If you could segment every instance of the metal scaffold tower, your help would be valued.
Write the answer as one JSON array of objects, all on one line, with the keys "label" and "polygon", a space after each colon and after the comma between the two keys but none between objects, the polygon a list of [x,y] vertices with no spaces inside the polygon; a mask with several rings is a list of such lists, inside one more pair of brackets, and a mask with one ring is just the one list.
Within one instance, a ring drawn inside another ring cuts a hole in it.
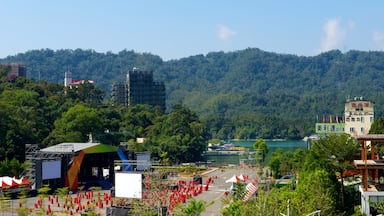
[{"label": "metal scaffold tower", "polygon": [[[27,163],[27,167],[21,175],[28,179],[31,183],[31,189],[37,189],[42,187],[42,162],[45,161],[61,160],[70,161],[74,154],[73,151],[73,146],[71,145],[64,146],[63,152],[48,152],[40,151],[39,144],[25,144],[25,159]],[[64,173],[67,170],[63,169]]]}]

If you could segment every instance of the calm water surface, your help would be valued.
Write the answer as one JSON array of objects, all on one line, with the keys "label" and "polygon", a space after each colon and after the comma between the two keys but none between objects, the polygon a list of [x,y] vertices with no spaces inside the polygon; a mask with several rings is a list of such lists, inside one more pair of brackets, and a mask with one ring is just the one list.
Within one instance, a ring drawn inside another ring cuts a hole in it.
[{"label": "calm water surface", "polygon": [[[300,140],[291,140],[275,141],[271,141],[267,140],[266,142],[269,150],[266,159],[267,161],[270,156],[276,149],[280,148],[285,152],[289,151],[294,152],[296,149],[301,148],[307,148],[307,142]],[[205,157],[205,160],[209,161],[213,161],[213,165],[217,165],[216,166],[232,164],[237,165],[239,164],[241,160],[243,160],[247,161],[248,157],[248,155],[209,155]],[[241,140],[237,141],[228,141],[225,143],[231,143],[235,145],[235,146],[239,146],[247,148],[250,151],[254,151],[253,146],[253,142],[254,144],[255,140]],[[252,160],[248,160],[248,163],[252,164]]]}]

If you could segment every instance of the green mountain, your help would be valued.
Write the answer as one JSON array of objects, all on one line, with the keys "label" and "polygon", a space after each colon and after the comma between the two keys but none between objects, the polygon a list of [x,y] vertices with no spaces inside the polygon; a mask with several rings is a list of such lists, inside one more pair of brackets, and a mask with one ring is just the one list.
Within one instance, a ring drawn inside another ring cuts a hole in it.
[{"label": "green mountain", "polygon": [[145,70],[150,70],[154,72],[155,80],[164,82],[166,86],[168,110],[177,104],[182,103],[200,115],[210,128],[212,136],[222,133],[229,137],[252,138],[258,134],[267,134],[267,137],[300,137],[313,131],[313,123],[321,116],[325,114],[339,115],[343,114],[344,102],[347,97],[361,96],[375,102],[376,116],[383,116],[384,94],[384,52],[373,52],[351,51],[345,53],[335,50],[311,57],[300,56],[267,52],[254,48],[232,52],[212,52],[205,55],[198,55],[170,61],[164,61],[158,56],[147,53],[140,53],[124,50],[118,53],[98,53],[92,50],[35,50],[1,59],[1,63],[21,62],[27,66],[27,76],[36,80],[40,79],[56,83],[63,83],[64,72],[71,71],[74,79],[87,79],[94,80],[96,86],[104,90],[109,95],[112,83],[124,80],[126,71],[135,67]]}]

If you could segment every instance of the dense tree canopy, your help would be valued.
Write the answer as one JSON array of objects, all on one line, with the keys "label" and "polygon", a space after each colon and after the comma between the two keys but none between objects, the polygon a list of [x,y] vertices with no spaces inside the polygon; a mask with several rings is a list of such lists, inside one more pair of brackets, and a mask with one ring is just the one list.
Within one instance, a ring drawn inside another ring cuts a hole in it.
[{"label": "dense tree canopy", "polygon": [[183,162],[191,162],[200,160],[202,156],[201,153],[207,149],[206,141],[208,140],[205,126],[201,123],[196,115],[188,109],[180,105],[176,105],[173,111],[167,115],[163,115],[155,120],[155,124],[149,129],[149,141],[145,144],[152,149],[153,154],[154,152],[159,158],[162,152],[167,152],[170,161],[178,163]]},{"label": "dense tree canopy", "polygon": [[137,67],[154,72],[155,80],[163,81],[166,85],[167,103],[167,111],[171,111],[173,106],[181,102],[196,113],[207,126],[209,134],[214,138],[225,139],[281,138],[296,139],[312,133],[318,115],[342,115],[344,102],[347,97],[362,96],[375,102],[375,112],[377,116],[383,116],[384,92],[381,83],[384,79],[384,52],[372,52],[350,51],[345,53],[335,50],[310,57],[272,53],[253,48],[232,52],[212,52],[205,55],[197,55],[176,60],[164,61],[156,55],[125,50],[118,53],[99,53],[92,50],[58,50],[54,51],[49,49],[35,50],[1,59],[0,63],[19,62],[26,64],[28,77],[55,83],[62,83],[64,72],[70,70],[74,79],[93,80],[98,88],[103,89],[105,94],[92,90],[88,93],[78,88],[78,100],[98,102],[101,96],[108,102],[112,83],[122,81],[127,70]]},{"label": "dense tree canopy", "polygon": [[274,188],[272,183],[269,187],[264,186],[269,182],[259,180],[259,189],[256,196],[246,202],[240,201],[234,196],[228,199],[232,199],[222,212],[224,215],[280,215],[289,209],[291,215],[309,215],[314,212],[320,210],[322,215],[360,215],[354,207],[360,205],[360,197],[353,194],[360,194],[358,190],[356,192],[355,186],[350,186],[348,191],[343,189],[343,175],[339,182],[338,174],[346,169],[352,169],[351,165],[351,161],[360,158],[357,150],[359,145],[347,135],[342,135],[325,137],[319,140],[312,142],[310,150],[303,149],[292,152],[283,152],[277,149],[270,157],[268,163],[277,176],[279,178],[279,172],[283,170],[290,170],[295,176],[293,183],[294,187],[284,186]]},{"label": "dense tree canopy", "polygon": [[118,145],[122,142],[135,141],[137,137],[149,138],[150,145],[141,145],[136,148],[141,151],[152,151],[155,157],[169,155],[168,161],[179,163],[200,160],[208,139],[205,126],[194,112],[182,106],[175,106],[174,110],[169,113],[165,113],[158,107],[140,104],[128,107],[120,106],[112,106],[108,103],[100,101],[101,90],[89,83],[70,88],[66,88],[62,85],[51,84],[43,81],[38,82],[20,77],[11,80],[3,79],[0,83],[0,160],[10,159],[24,160],[25,144],[38,144],[42,147],[58,144],[64,142],[87,142],[91,140],[107,144]]},{"label": "dense tree canopy", "polygon": [[103,133],[103,129],[101,120],[96,109],[87,107],[81,104],[77,104],[69,109],[67,112],[63,113],[62,117],[54,122],[55,127],[48,139],[53,139],[47,142],[51,145],[64,142],[87,142],[93,138],[93,136],[98,134]]},{"label": "dense tree canopy", "polygon": [[384,116],[382,116],[378,118],[374,120],[374,121],[371,126],[369,133],[372,134],[384,134]]}]

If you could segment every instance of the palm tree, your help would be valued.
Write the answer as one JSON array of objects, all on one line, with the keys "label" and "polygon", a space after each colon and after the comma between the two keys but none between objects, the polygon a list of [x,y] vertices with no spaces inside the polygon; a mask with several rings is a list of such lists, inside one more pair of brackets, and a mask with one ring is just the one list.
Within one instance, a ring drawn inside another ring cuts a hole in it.
[{"label": "palm tree", "polygon": [[197,201],[196,199],[192,199],[188,201],[188,203],[185,207],[181,207],[181,205],[178,212],[176,209],[175,215],[180,216],[200,216],[202,212],[204,212],[208,206],[212,204],[214,202],[212,202],[208,204],[205,201],[201,200]]}]

